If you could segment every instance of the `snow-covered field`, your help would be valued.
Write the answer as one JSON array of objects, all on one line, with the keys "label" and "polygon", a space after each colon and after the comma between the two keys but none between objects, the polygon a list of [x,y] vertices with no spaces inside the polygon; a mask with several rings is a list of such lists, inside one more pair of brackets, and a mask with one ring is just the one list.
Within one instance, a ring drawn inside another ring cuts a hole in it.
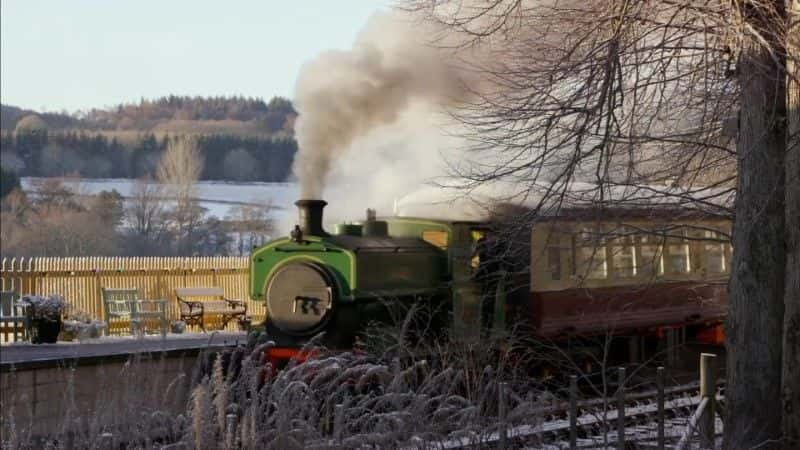
[{"label": "snow-covered field", "polygon": [[[293,202],[298,199],[299,191],[298,186],[294,183],[236,182],[214,181],[202,181],[197,183],[197,190],[201,205],[208,209],[208,213],[221,218],[226,216],[230,208],[235,205],[226,202],[270,203],[274,208],[273,215],[276,220],[282,219],[284,215],[288,214],[292,216],[296,215]],[[136,181],[132,179],[66,179],[64,183],[77,193],[85,195],[96,194],[104,190],[115,190],[125,197],[130,196]],[[24,177],[21,181],[24,190],[29,191],[37,178]]]}]

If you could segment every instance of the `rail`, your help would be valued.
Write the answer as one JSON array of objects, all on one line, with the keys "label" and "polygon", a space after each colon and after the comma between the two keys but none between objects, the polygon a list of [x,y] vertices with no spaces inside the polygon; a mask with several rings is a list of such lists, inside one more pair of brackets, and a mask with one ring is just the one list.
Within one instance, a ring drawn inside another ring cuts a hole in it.
[{"label": "rail", "polygon": [[[93,318],[103,320],[102,288],[139,288],[142,299],[167,299],[167,320],[179,319],[179,311],[175,293],[175,288],[192,287],[222,287],[228,297],[244,299],[248,305],[248,314],[256,321],[263,319],[265,312],[264,303],[252,301],[249,296],[249,269],[247,257],[37,257],[33,258],[3,258],[0,262],[0,283],[2,290],[13,290],[22,295],[30,294],[41,295],[62,294],[73,309],[83,311]],[[7,342],[14,338],[0,332],[0,340]],[[233,329],[236,324],[229,324],[228,328]]]}]

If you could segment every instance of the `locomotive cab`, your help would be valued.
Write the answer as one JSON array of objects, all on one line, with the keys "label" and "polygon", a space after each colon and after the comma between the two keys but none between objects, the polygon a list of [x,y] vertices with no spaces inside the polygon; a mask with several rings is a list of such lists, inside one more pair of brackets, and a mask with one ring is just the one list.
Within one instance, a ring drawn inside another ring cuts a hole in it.
[{"label": "locomotive cab", "polygon": [[[449,300],[451,311],[449,332],[457,339],[474,341],[480,338],[482,319],[488,312],[481,310],[483,287],[475,275],[481,263],[476,251],[479,241],[492,229],[487,222],[463,220],[459,221],[439,220],[411,217],[392,217],[387,219],[389,232],[393,235],[419,238],[437,247],[445,253],[447,260],[447,269],[450,276],[449,289]],[[497,287],[494,309],[490,314],[491,329],[497,332],[504,332],[506,327],[507,295],[507,279],[501,279]]]}]

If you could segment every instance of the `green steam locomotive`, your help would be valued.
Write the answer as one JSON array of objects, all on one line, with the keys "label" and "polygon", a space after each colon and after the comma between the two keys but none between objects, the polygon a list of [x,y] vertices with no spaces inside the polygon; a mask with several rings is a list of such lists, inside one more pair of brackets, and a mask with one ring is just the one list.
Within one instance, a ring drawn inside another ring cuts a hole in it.
[{"label": "green steam locomotive", "polygon": [[[391,320],[393,315],[402,314],[413,303],[428,311],[436,311],[433,320],[441,323],[445,320],[462,331],[475,330],[479,319],[480,286],[473,276],[473,246],[487,226],[483,223],[443,221],[409,218],[392,218],[379,221],[370,210],[362,223],[337,225],[335,234],[328,234],[322,227],[322,215],[326,202],[321,200],[300,200],[295,203],[299,211],[300,224],[290,236],[269,243],[253,251],[251,258],[250,288],[252,299],[264,300],[267,312],[265,324],[267,335],[281,347],[299,347],[319,333],[324,332],[323,344],[333,348],[348,348],[370,322]],[[469,309],[473,314],[462,314]],[[460,320],[451,321],[450,316]]]}]

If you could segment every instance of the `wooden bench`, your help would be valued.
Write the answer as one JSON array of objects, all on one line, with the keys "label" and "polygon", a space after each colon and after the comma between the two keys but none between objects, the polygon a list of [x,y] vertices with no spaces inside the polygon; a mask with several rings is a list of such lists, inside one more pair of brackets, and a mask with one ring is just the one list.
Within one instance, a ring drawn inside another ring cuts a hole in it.
[{"label": "wooden bench", "polygon": [[104,307],[104,319],[107,325],[106,333],[111,335],[112,329],[112,323],[115,321],[128,321],[131,328],[131,334],[134,334],[132,318],[132,306],[131,302],[137,300],[139,296],[138,289],[124,289],[102,288],[102,295]]},{"label": "wooden bench", "polygon": [[143,325],[140,320],[153,318],[158,321],[160,333],[165,336],[167,330],[166,307],[166,300],[144,300],[139,298],[139,292],[137,288],[127,288],[123,289],[109,288],[103,288],[102,293],[104,305],[104,317],[107,324],[107,334],[111,332],[112,319],[125,320],[129,321],[131,334],[135,334],[135,324]]},{"label": "wooden bench", "polygon": [[24,306],[20,306],[17,302],[19,297],[15,291],[2,291],[0,294],[0,328],[4,334],[12,334],[14,341],[27,340],[29,335],[30,321],[29,316],[25,310]]},{"label": "wooden bench", "polygon": [[175,290],[180,310],[180,318],[188,325],[198,325],[205,332],[204,320],[216,316],[221,322],[221,328],[225,328],[228,322],[234,319],[240,320],[245,318],[247,313],[247,305],[244,301],[225,298],[224,288],[215,287],[196,287],[194,288],[179,288]]}]

